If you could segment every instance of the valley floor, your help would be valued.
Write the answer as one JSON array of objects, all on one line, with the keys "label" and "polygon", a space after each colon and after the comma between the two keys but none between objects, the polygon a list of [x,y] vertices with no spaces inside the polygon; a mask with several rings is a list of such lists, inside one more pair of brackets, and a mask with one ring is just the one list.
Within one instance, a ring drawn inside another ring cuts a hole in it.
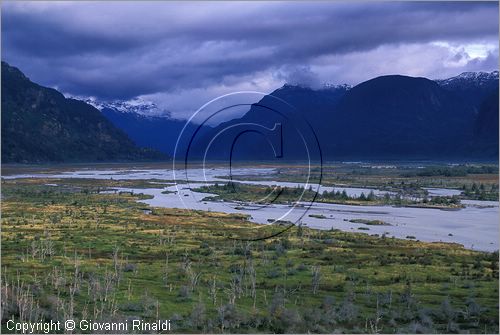
[{"label": "valley floor", "polygon": [[268,235],[284,230],[280,225],[259,225],[249,222],[244,215],[152,207],[136,202],[149,196],[126,193],[102,193],[99,188],[118,187],[147,187],[142,180],[94,180],[74,179],[61,186],[48,185],[53,182],[39,176],[31,178],[2,180],[2,332],[7,332],[6,322],[11,319],[18,321],[84,319],[98,321],[146,320],[169,319],[174,332],[256,332],[329,333],[333,332],[380,333],[450,332],[498,333],[498,252],[491,253],[469,250],[455,244],[421,242],[331,230],[318,230],[294,226],[273,238],[257,241],[242,241],[242,234],[258,230]]}]

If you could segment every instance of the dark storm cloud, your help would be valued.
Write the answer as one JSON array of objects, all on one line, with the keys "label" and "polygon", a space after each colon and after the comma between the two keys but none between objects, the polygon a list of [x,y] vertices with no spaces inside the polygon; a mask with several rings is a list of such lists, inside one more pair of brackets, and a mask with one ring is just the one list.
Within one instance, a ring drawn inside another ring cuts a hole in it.
[{"label": "dark storm cloud", "polygon": [[[366,52],[388,45],[396,46],[437,41],[452,43],[489,43],[498,41],[498,3],[402,3],[392,2],[370,3],[312,2],[200,3],[150,2],[82,2],[78,3],[5,3],[2,9],[2,58],[19,67],[34,80],[74,94],[95,96],[107,99],[202,88],[214,85],[226,85],[268,72],[278,73],[278,77],[318,82],[311,68],[320,57],[336,55],[341,56]],[[381,62],[380,58],[365,58],[364,62]]]}]

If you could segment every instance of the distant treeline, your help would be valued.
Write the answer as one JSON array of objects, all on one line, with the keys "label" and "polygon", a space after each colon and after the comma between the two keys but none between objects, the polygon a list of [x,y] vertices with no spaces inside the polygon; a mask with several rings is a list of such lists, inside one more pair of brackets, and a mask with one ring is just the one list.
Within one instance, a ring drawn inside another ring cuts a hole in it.
[{"label": "distant treeline", "polygon": [[412,177],[419,176],[423,177],[434,176],[455,177],[466,176],[469,174],[493,174],[498,173],[498,167],[489,165],[481,166],[472,166],[461,165],[457,166],[435,166],[427,167],[419,171],[415,171],[402,174],[403,177]]},{"label": "distant treeline", "polygon": [[474,183],[471,185],[462,185],[463,194],[469,199],[478,200],[498,201],[498,184],[489,185],[479,184]]}]

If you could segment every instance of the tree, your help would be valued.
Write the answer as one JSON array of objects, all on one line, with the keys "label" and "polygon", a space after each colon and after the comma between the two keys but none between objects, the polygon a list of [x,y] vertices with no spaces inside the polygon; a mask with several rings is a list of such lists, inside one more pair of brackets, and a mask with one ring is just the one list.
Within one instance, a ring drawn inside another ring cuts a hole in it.
[{"label": "tree", "polygon": [[321,270],[320,266],[313,266],[312,269],[312,293],[315,295],[317,293],[319,286],[321,278]]},{"label": "tree", "polygon": [[342,192],[342,199],[344,200],[348,200],[349,198],[349,196],[348,196],[346,191],[344,189]]}]

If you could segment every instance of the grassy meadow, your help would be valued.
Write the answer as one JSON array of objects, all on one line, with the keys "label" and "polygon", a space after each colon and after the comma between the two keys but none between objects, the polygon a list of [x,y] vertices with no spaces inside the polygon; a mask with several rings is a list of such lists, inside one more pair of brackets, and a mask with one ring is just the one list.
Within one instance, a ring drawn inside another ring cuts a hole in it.
[{"label": "grassy meadow", "polygon": [[253,333],[286,332],[422,333],[443,332],[498,333],[498,253],[473,252],[455,244],[427,243],[336,231],[321,231],[292,226],[274,238],[255,241],[241,240],[248,233],[256,235],[282,231],[284,227],[275,225],[264,226],[251,223],[244,216],[176,209],[152,208],[135,201],[147,196],[127,193],[101,193],[106,187],[147,185],[145,181],[126,181],[67,179],[28,178],[2,181],[2,303],[2,332],[6,332],[6,320],[14,318],[19,321],[86,319],[97,321],[117,321],[136,318],[147,320],[170,319],[173,332]]}]

